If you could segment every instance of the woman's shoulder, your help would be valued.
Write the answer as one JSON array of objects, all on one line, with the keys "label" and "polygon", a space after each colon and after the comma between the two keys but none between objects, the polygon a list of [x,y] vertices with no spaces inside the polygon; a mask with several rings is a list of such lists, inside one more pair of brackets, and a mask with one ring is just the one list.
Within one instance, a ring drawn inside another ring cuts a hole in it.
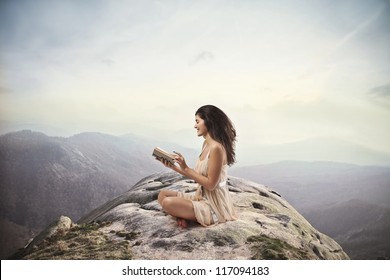
[{"label": "woman's shoulder", "polygon": [[220,143],[216,141],[210,145],[210,154],[214,154],[213,155],[218,157],[222,157],[224,162],[226,162],[226,154],[224,146]]},{"label": "woman's shoulder", "polygon": [[210,145],[210,150],[212,150],[223,151],[224,149],[223,145],[220,143],[216,141],[213,141]]}]

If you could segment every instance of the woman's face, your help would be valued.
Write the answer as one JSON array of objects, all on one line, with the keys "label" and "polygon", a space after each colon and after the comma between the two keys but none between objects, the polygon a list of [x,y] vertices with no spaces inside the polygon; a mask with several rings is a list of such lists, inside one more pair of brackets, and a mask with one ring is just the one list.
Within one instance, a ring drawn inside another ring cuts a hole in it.
[{"label": "woman's face", "polygon": [[208,131],[203,119],[198,115],[196,115],[195,118],[195,123],[194,127],[197,131],[197,135],[205,137],[207,135]]}]

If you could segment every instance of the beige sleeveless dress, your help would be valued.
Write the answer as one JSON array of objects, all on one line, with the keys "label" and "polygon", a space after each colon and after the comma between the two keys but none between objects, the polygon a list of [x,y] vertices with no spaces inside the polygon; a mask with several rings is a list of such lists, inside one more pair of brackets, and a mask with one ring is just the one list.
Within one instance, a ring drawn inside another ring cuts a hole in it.
[{"label": "beige sleeveless dress", "polygon": [[[179,192],[177,196],[180,197],[191,200],[193,204],[195,215],[198,222],[205,227],[228,221],[237,219],[232,200],[227,185],[227,173],[228,165],[223,165],[218,185],[211,191],[199,185],[195,193],[189,193]],[[195,171],[207,177],[208,163],[208,153],[204,160],[198,159],[195,166]]]}]

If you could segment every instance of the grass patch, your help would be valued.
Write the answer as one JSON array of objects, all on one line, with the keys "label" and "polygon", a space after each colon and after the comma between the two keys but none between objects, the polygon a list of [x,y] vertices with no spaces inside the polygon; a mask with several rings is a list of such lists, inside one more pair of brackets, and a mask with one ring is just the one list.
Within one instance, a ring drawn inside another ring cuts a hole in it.
[{"label": "grass patch", "polygon": [[281,240],[273,238],[263,235],[252,236],[248,237],[247,241],[252,245],[251,248],[253,254],[251,258],[257,260],[261,259],[270,260],[276,260],[299,259],[309,259],[307,252],[301,249],[296,248],[285,242]]},{"label": "grass patch", "polygon": [[56,259],[77,259],[81,260],[114,259],[132,259],[130,242],[125,240],[113,241],[99,229],[109,224],[107,223],[92,223],[90,224],[75,225],[67,231],[61,231],[46,239],[38,245],[33,247],[31,252],[21,258],[23,259],[39,259],[43,260]]}]

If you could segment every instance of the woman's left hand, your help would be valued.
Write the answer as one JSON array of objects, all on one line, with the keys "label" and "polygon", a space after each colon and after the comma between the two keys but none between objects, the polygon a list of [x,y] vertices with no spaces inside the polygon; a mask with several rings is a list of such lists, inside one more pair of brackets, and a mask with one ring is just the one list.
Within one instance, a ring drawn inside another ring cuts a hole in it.
[{"label": "woman's left hand", "polygon": [[155,159],[159,161],[166,167],[172,169],[172,170],[180,173],[180,169],[177,165],[173,164],[167,160],[163,159],[157,159],[157,158]]},{"label": "woman's left hand", "polygon": [[160,161],[165,167],[173,169],[173,167],[174,167],[176,166],[167,160],[162,158],[156,158],[156,160]]}]

